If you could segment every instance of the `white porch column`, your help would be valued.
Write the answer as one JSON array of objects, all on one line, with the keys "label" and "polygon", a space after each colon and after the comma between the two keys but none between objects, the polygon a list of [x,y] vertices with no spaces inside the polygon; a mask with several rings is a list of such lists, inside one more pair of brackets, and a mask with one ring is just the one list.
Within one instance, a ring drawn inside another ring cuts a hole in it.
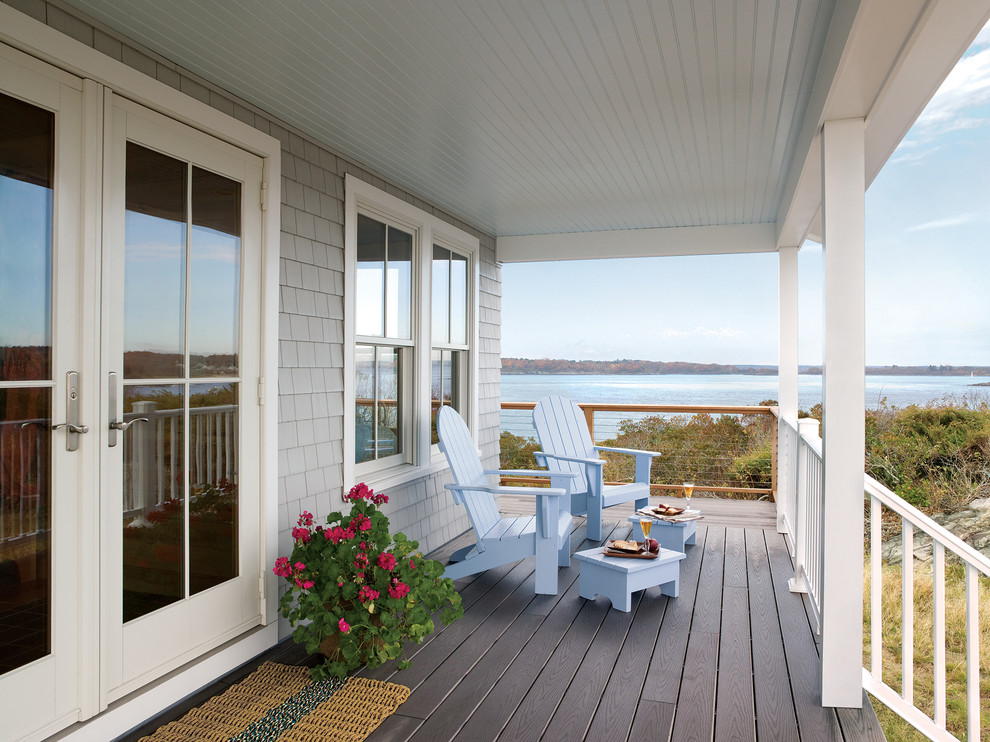
[{"label": "white porch column", "polygon": [[824,572],[822,638],[822,702],[824,706],[862,707],[863,523],[864,476],[865,242],[864,120],[845,119],[825,122],[822,138],[822,207],[824,280],[823,447],[824,497],[823,530]]},{"label": "white porch column", "polygon": [[779,272],[778,280],[779,306],[778,310],[779,320],[778,398],[780,416],[796,420],[798,409],[798,304],[798,247],[793,247],[781,247],[778,252]]},{"label": "white porch column", "polygon": [[791,531],[792,542],[796,509],[793,496],[796,483],[791,475],[794,468],[790,459],[796,454],[785,443],[790,440],[782,420],[796,421],[798,408],[798,246],[778,248],[778,410],[777,505],[777,532],[784,533]]}]

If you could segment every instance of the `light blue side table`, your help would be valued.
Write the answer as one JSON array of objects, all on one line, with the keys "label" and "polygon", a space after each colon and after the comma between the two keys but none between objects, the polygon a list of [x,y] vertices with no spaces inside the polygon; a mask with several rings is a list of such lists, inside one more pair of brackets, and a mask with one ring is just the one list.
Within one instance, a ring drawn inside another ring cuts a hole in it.
[{"label": "light blue side table", "polygon": [[652,559],[622,558],[605,556],[599,547],[574,553],[574,557],[580,561],[579,593],[583,598],[594,599],[597,594],[609,598],[614,608],[624,612],[631,611],[631,592],[654,586],[660,586],[661,594],[676,598],[679,593],[679,562],[686,557],[684,553],[661,548],[658,558]]},{"label": "light blue side table", "polygon": [[[660,519],[654,518],[651,533],[651,537],[656,539],[662,548],[685,552],[685,545],[692,545],[696,543],[697,520],[693,520],[681,522],[672,522]],[[640,523],[641,515],[635,514],[628,518],[633,527],[630,539],[642,541],[644,537]]]}]

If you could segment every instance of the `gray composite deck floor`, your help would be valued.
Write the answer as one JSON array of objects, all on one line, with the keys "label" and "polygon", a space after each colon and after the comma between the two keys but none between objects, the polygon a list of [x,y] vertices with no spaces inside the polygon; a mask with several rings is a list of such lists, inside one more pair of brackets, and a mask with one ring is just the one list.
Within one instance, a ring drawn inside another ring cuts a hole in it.
[{"label": "gray composite deck floor", "polygon": [[[794,571],[783,538],[775,532],[772,504],[698,500],[707,517],[699,525],[697,546],[689,546],[682,566],[679,598],[666,598],[655,588],[634,594],[631,613],[616,612],[605,597],[590,601],[578,596],[578,561],[560,571],[558,596],[534,596],[531,559],[457,581],[466,608],[464,618],[439,632],[415,653],[411,669],[399,672],[384,666],[366,674],[400,683],[413,690],[407,702],[369,738],[370,742],[476,740],[674,740],[807,740],[883,740],[869,700],[862,711],[824,709],[818,703],[818,647],[801,597],[788,591],[787,581]],[[571,551],[590,547],[583,518],[576,518]],[[621,537],[628,533],[627,512],[611,509],[609,519],[618,521],[609,537]],[[463,536],[434,556],[440,559],[468,540]]]},{"label": "gray composite deck floor", "polygon": [[[573,741],[670,740],[771,741],[883,740],[868,699],[862,711],[823,709],[818,702],[819,649],[801,597],[788,591],[787,581],[794,571],[782,537],[775,532],[773,504],[698,500],[705,516],[682,564],[679,598],[664,598],[655,587],[635,594],[630,614],[612,610],[607,599],[585,600],[578,595],[578,561],[560,570],[557,596],[535,596],[532,559],[457,581],[466,615],[409,650],[413,667],[401,672],[388,665],[363,674],[409,686],[411,697],[369,737],[369,742],[528,740]],[[283,644],[142,727],[143,735],[240,679],[264,659],[308,664],[299,647]],[[628,533],[627,510],[608,510],[612,539]],[[575,518],[571,551],[592,547],[583,518]],[[465,534],[431,555],[441,560],[470,539]],[[526,512],[527,502],[507,500],[502,506],[507,512]]]}]

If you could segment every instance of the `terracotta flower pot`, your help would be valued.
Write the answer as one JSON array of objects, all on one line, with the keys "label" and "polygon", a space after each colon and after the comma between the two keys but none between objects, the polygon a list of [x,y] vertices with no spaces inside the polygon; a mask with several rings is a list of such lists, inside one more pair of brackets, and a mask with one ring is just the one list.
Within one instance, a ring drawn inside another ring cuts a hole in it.
[{"label": "terracotta flower pot", "polygon": [[[321,641],[318,648],[321,654],[329,660],[333,662],[344,661],[340,651],[340,631],[334,631]],[[372,639],[370,637],[359,642],[360,649],[365,650],[373,647],[376,649],[384,646],[384,641],[377,636]],[[382,624],[377,615],[371,615],[371,623],[377,627],[381,627]],[[360,630],[352,627],[351,632]],[[328,604],[328,611],[333,612]],[[345,607],[349,609],[350,605]]]}]

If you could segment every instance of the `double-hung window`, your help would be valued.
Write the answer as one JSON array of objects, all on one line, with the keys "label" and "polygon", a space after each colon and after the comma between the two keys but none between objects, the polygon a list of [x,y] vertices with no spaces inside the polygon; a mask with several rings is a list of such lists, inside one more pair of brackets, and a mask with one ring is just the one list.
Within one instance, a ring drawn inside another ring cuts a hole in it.
[{"label": "double-hung window", "polygon": [[432,252],[432,339],[431,362],[431,443],[437,443],[436,416],[441,406],[448,405],[463,414],[465,407],[467,358],[469,349],[467,327],[468,257],[439,244],[434,244]]},{"label": "double-hung window", "polygon": [[473,406],[476,341],[476,300],[478,240],[428,213],[350,176],[346,179],[345,250],[345,376],[344,479],[394,484],[425,474],[427,468],[443,465],[436,448],[435,418],[441,405],[452,405],[470,425]]}]

